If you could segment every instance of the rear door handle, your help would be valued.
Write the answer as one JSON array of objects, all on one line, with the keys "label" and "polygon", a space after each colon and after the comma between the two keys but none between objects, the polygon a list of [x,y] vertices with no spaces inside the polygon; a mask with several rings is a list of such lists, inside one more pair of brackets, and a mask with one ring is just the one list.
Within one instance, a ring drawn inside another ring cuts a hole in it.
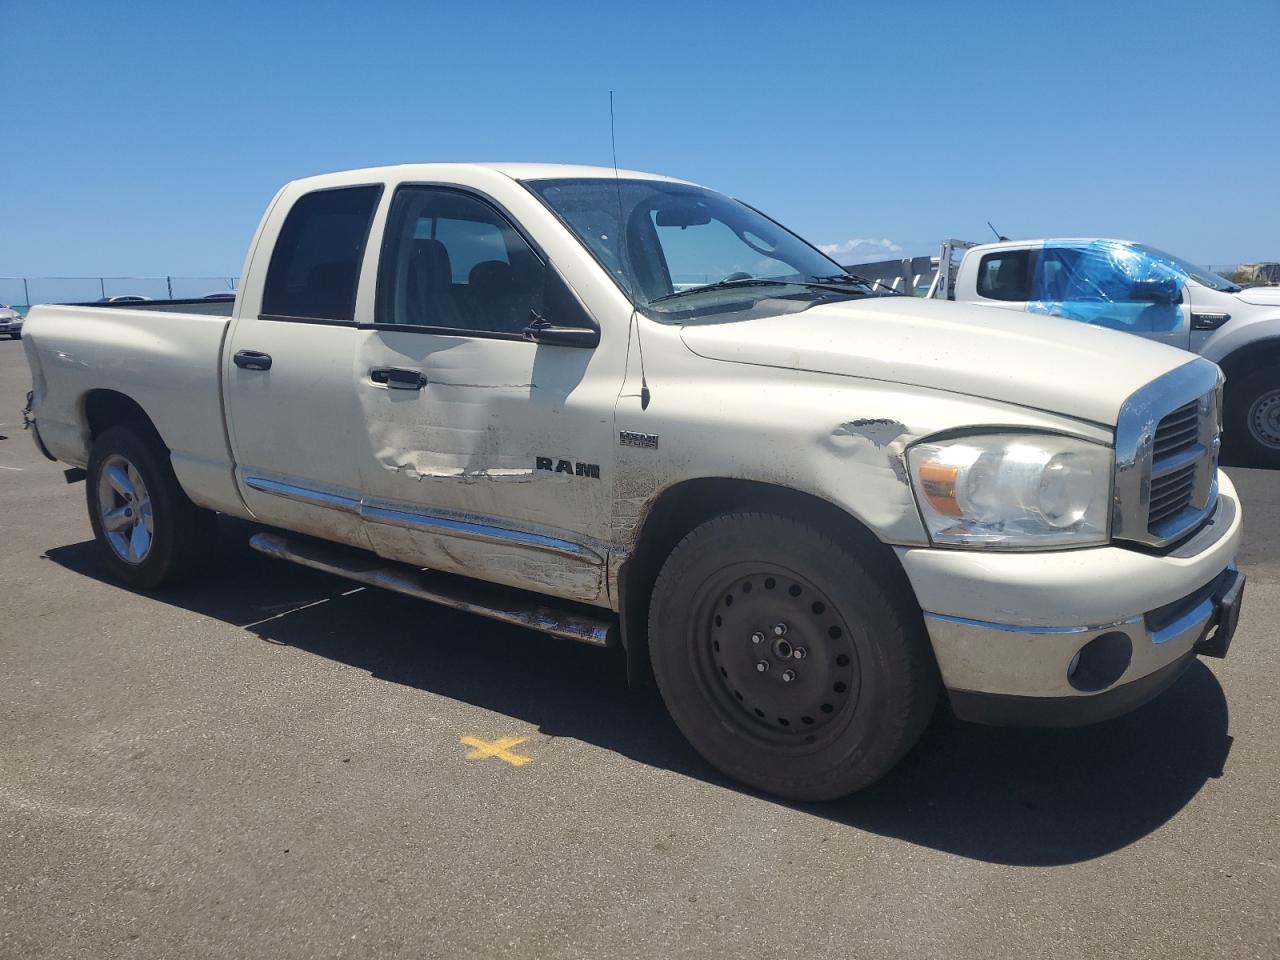
[{"label": "rear door handle", "polygon": [[375,383],[384,385],[391,389],[414,390],[421,390],[427,383],[426,377],[418,370],[398,368],[379,368],[371,370],[370,378]]},{"label": "rear door handle", "polygon": [[272,365],[272,359],[270,355],[261,352],[249,350],[242,350],[233,355],[233,362],[239,369],[265,371],[270,369]]}]

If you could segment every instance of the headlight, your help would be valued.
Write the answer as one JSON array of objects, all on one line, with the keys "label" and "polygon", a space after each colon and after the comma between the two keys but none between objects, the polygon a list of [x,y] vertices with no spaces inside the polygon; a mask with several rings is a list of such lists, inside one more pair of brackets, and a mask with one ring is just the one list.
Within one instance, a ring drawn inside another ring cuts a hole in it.
[{"label": "headlight", "polygon": [[918,444],[907,451],[914,491],[929,534],[934,544],[999,549],[1056,548],[1107,543],[1113,455],[1112,449],[1070,437],[1012,433],[965,437]]}]

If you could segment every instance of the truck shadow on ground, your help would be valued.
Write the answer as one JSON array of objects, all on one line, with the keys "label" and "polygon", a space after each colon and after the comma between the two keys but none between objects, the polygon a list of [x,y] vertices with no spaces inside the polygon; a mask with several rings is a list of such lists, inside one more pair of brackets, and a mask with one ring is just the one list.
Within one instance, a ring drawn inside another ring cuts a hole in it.
[{"label": "truck shadow on ground", "polygon": [[[1153,832],[1183,808],[1209,778],[1220,777],[1231,746],[1226,700],[1214,675],[1197,661],[1173,688],[1135,713],[1097,726],[1067,730],[1009,730],[959,723],[942,704],[919,746],[881,782],[854,797],[824,804],[787,804],[798,812],[982,861],[1016,865],[1052,865],[1078,862],[1111,853]],[[201,580],[153,595],[155,599],[242,627],[263,640],[303,650],[366,670],[373,676],[502,713],[538,727],[545,735],[578,739],[644,763],[749,793],[708,768],[684,741],[652,691],[627,691],[619,654],[548,637],[376,589],[353,590],[352,582],[261,556],[246,546],[251,526],[224,519],[219,564]],[[96,544],[85,542],[48,550],[49,559],[78,574],[106,580]]]}]

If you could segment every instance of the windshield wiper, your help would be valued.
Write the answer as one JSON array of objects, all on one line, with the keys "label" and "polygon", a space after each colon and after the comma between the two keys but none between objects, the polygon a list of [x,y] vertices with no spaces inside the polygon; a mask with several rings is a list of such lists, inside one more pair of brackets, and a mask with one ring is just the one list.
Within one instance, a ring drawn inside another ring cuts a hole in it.
[{"label": "windshield wiper", "polygon": [[[872,285],[866,281],[850,275],[839,275],[835,277],[819,277],[808,280],[775,279],[761,278],[742,278],[731,280],[724,280],[689,288],[651,300],[650,305],[682,297],[689,294],[707,292],[743,286],[797,286],[834,291],[847,294],[852,292],[847,288],[853,284],[871,289]],[[861,295],[872,295],[865,292]]]},{"label": "windshield wiper", "polygon": [[741,286],[782,285],[796,285],[798,281],[758,278],[741,278],[732,280],[724,280],[692,287],[653,299],[650,304],[658,303],[682,297],[690,294],[713,291]]},{"label": "windshield wiper", "polygon": [[853,283],[871,286],[872,282],[852,274],[846,273],[827,276],[813,277],[814,281],[834,284],[839,283],[843,283],[852,284]]},{"label": "windshield wiper", "polygon": [[[854,274],[845,273],[824,277],[816,277],[812,280],[825,284],[856,285],[865,287],[875,295],[898,295],[898,292],[879,281],[872,281]],[[878,292],[877,287],[884,292]]]}]

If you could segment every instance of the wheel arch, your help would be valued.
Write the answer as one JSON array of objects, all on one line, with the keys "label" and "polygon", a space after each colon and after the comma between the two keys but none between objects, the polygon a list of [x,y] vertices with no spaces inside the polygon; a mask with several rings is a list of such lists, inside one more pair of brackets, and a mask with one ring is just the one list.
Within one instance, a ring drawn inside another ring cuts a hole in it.
[{"label": "wheel arch", "polygon": [[87,392],[81,400],[81,415],[89,448],[105,430],[115,426],[128,425],[136,427],[168,448],[151,418],[137,401],[122,392],[104,388],[97,388]]},{"label": "wheel arch", "polygon": [[1280,335],[1242,344],[1217,361],[1226,376],[1226,391],[1230,391],[1232,379],[1239,379],[1260,369],[1269,366],[1280,367]]},{"label": "wheel arch", "polygon": [[799,520],[809,520],[874,560],[875,568],[883,573],[895,595],[915,606],[915,596],[895,551],[877,537],[868,525],[833,502],[813,494],[780,485],[738,478],[704,477],[681,481],[663,490],[648,507],[640,523],[631,552],[621,567],[617,578],[621,641],[626,654],[628,679],[633,685],[651,683],[647,632],[650,595],[662,564],[680,540],[701,523],[723,514],[742,511],[773,512]]}]

